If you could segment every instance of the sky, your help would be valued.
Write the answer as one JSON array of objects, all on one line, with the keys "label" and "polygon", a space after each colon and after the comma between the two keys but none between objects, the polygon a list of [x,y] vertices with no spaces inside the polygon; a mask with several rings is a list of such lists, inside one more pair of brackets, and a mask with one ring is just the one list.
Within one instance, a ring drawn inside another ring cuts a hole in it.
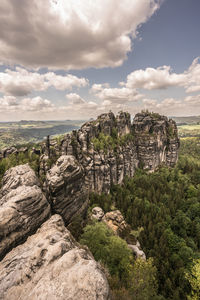
[{"label": "sky", "polygon": [[200,40],[199,36],[200,20],[200,0],[194,0],[23,0],[0,0],[0,121],[36,120],[83,119],[94,118],[100,114],[111,110],[116,113],[121,110],[129,112],[133,115],[145,109],[169,116],[183,116],[200,115]]}]

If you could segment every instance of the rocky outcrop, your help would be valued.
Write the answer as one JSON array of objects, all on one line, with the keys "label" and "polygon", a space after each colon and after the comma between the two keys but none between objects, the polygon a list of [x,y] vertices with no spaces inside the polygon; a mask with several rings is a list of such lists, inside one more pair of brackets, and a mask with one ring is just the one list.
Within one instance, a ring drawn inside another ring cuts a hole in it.
[{"label": "rocky outcrop", "polygon": [[91,219],[99,221],[101,221],[104,216],[104,214],[103,210],[99,207],[94,207],[92,210],[92,212]]},{"label": "rocky outcrop", "polygon": [[102,219],[103,222],[117,235],[119,235],[126,229],[127,225],[125,221],[123,216],[119,210],[114,210],[116,211],[107,212]]},{"label": "rocky outcrop", "polygon": [[74,156],[70,155],[64,155],[59,158],[54,166],[47,172],[46,179],[47,192],[48,198],[51,204],[52,211],[61,215],[67,224],[76,214],[80,213],[85,209],[87,204],[88,194],[87,189],[84,184],[84,175],[83,168],[77,161]]},{"label": "rocky outcrop", "polygon": [[166,119],[168,118],[155,113],[140,113],[135,116],[132,124],[134,133],[136,140],[138,159],[143,168],[153,171],[161,164],[165,164],[169,166],[175,166],[178,158],[178,154],[179,142],[177,129],[175,121]]},{"label": "rocky outcrop", "polygon": [[135,170],[138,166],[153,171],[162,164],[173,166],[175,165],[178,157],[179,140],[177,134],[177,128],[175,122],[157,114],[146,112],[140,113],[136,115],[132,123],[129,113],[120,112],[116,117],[111,113],[100,115],[96,120],[86,123],[78,130],[66,135],[58,144],[55,140],[46,142],[43,146],[43,151],[45,155],[49,154],[51,158],[56,156],[67,155],[73,155],[83,168],[85,185],[88,187],[89,191],[94,191],[99,193],[104,192],[109,192],[110,188],[112,184],[120,184],[126,176],[133,177]]},{"label": "rocky outcrop", "polygon": [[78,300],[82,299],[93,300],[104,300],[109,299],[109,289],[107,280],[100,267],[95,261],[87,249],[82,249],[79,244],[75,242],[70,233],[65,227],[61,217],[58,215],[54,215],[40,227],[35,234],[28,238],[26,242],[11,251],[0,263],[0,299],[5,300],[34,300],[38,299],[43,300]]},{"label": "rocky outcrop", "polygon": [[26,147],[17,148],[15,147],[10,147],[6,148],[2,149],[4,150],[0,150],[0,160],[7,157],[12,154],[18,155],[20,153],[24,153],[24,154],[28,152],[28,148]]},{"label": "rocky outcrop", "polygon": [[46,198],[39,187],[39,182],[33,170],[27,165],[22,165],[9,169],[5,174],[2,180],[3,185],[0,191],[0,258],[4,256],[8,250],[14,247],[27,238],[27,236],[34,232],[50,215],[50,206]]},{"label": "rocky outcrop", "polygon": [[132,250],[133,254],[137,257],[135,258],[140,258],[144,260],[146,260],[146,256],[144,252],[141,248],[139,241],[137,241],[135,245],[131,244],[128,244],[128,247]]},{"label": "rocky outcrop", "polygon": [[[101,221],[105,223],[109,229],[111,229],[114,234],[123,237],[125,231],[131,231],[131,227],[125,221],[123,216],[119,210],[110,211],[105,214],[103,210],[99,207],[94,207],[92,210],[91,219],[94,220],[101,222]],[[132,251],[136,258],[142,258],[140,259],[146,260],[146,256],[140,245],[139,241],[136,239],[134,244],[130,244],[126,241],[128,246]]]}]

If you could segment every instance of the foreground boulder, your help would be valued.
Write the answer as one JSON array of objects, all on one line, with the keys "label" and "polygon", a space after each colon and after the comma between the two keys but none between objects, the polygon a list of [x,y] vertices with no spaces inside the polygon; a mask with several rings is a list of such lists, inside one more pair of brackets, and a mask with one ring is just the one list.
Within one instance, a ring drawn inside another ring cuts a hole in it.
[{"label": "foreground boulder", "polygon": [[66,300],[70,299],[77,300],[104,300],[109,299],[109,289],[106,277],[98,264],[91,255],[88,250],[80,248],[80,246],[73,238],[70,233],[65,227],[62,218],[58,215],[53,215],[50,219],[43,224],[34,235],[30,236],[25,243],[12,250],[0,263],[0,299],[7,300],[40,300]]},{"label": "foreground boulder", "polygon": [[59,158],[54,166],[47,172],[46,181],[46,185],[48,198],[51,203],[53,211],[61,215],[66,223],[68,224],[71,219],[77,214],[81,213],[85,209],[87,205],[87,190],[84,184],[84,174],[82,166],[77,161],[74,156],[70,155],[64,155]]},{"label": "foreground boulder", "polygon": [[13,247],[14,247],[27,238],[27,236],[34,232],[50,215],[50,206],[39,186],[39,182],[33,170],[26,164],[11,168],[5,174],[2,181],[2,187],[0,191],[0,259]]}]

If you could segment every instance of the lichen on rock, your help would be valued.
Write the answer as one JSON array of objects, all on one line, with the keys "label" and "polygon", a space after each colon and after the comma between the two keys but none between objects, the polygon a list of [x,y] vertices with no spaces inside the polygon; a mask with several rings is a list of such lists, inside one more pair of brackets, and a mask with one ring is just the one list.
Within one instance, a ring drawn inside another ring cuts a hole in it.
[{"label": "lichen on rock", "polygon": [[0,258],[4,256],[8,250],[14,247],[27,238],[27,236],[34,232],[50,215],[50,206],[44,194],[42,193],[39,182],[33,170],[27,164],[14,167],[8,170],[5,174],[2,181],[2,187],[0,191]]},{"label": "lichen on rock", "polygon": [[5,300],[34,300],[38,299],[43,300],[49,299],[50,300],[78,300],[83,299],[94,300],[98,299],[103,300],[109,300],[109,288],[107,280],[99,264],[95,261],[90,253],[88,249],[83,249],[73,238],[70,233],[65,227],[61,216],[57,215],[53,215],[50,219],[43,224],[34,235],[30,236],[25,243],[17,247],[7,254],[7,255],[0,263],[0,299]]}]

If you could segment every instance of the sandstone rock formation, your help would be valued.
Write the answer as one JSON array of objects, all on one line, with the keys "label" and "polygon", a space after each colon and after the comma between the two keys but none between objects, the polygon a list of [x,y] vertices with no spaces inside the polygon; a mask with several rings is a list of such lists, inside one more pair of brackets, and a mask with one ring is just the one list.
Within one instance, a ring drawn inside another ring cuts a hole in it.
[{"label": "sandstone rock formation", "polygon": [[17,245],[38,228],[50,215],[50,206],[39,186],[39,181],[36,177],[34,172],[27,163],[26,165],[22,165],[9,169],[5,174],[2,181],[3,185],[0,191],[0,258],[4,256],[8,250]]},{"label": "sandstone rock formation", "polygon": [[[92,213],[91,218],[100,222],[101,221],[105,223],[113,232],[115,234],[119,236],[123,236],[124,231],[128,229],[131,229],[129,225],[125,221],[123,216],[119,210],[111,211],[104,214],[103,210],[99,207],[95,207],[92,209]],[[140,258],[144,260],[146,260],[146,256],[143,250],[142,249],[140,244],[138,240],[136,240],[135,244],[127,244],[128,246],[132,251],[136,258]]]},{"label": "sandstone rock formation", "polygon": [[107,281],[99,265],[95,261],[88,250],[81,248],[79,244],[75,242],[70,233],[65,227],[62,218],[58,215],[54,215],[40,227],[35,234],[28,238],[26,242],[12,250],[0,263],[0,299],[3,300],[55,300],[104,300],[109,299],[109,289]]},{"label": "sandstone rock formation", "polygon": [[102,220],[116,235],[120,235],[120,233],[121,233],[126,229],[127,225],[125,221],[123,216],[119,210],[114,210],[116,211],[107,212],[102,219]]},{"label": "sandstone rock formation", "polygon": [[88,196],[87,190],[84,184],[84,175],[82,166],[77,161],[74,156],[70,155],[64,155],[59,158],[54,166],[47,172],[46,179],[47,192],[48,198],[51,204],[52,211],[61,215],[66,223],[69,223],[72,217],[78,214],[86,208]]},{"label": "sandstone rock formation", "polygon": [[101,221],[104,215],[104,214],[103,210],[99,207],[94,207],[92,210],[92,217],[91,215],[92,219],[98,220],[96,221]]},{"label": "sandstone rock formation", "polygon": [[146,256],[144,252],[141,248],[139,241],[137,241],[135,245],[129,244],[128,245],[128,246],[132,251],[136,257],[136,258],[140,258],[144,260],[146,260]]},{"label": "sandstone rock formation", "polygon": [[155,113],[138,113],[135,117],[133,121],[133,130],[136,137],[137,150],[140,163],[142,163],[144,168],[153,171],[161,164],[165,164],[169,166],[175,166],[178,158],[178,154],[177,151],[179,147],[179,142],[177,129],[175,121],[166,119],[168,118]]},{"label": "sandstone rock formation", "polygon": [[[70,223],[74,216],[84,212],[87,207],[89,192],[108,193],[112,184],[120,184],[126,176],[134,176],[135,169],[140,166],[152,172],[161,164],[175,166],[178,156],[179,141],[175,122],[157,114],[146,112],[137,114],[131,124],[130,113],[121,112],[116,116],[112,112],[98,116],[96,120],[86,123],[78,130],[68,134],[60,141],[48,138],[37,153],[40,157],[39,173],[44,183],[43,188],[45,196],[33,171],[28,165],[21,165],[10,169],[4,175],[0,192],[0,256],[3,260],[0,264],[0,299],[4,300],[47,299],[57,300],[77,299],[100,300],[109,299],[109,291],[107,280],[87,249],[83,249],[74,240],[64,225]],[[99,208],[94,208],[92,212],[95,219],[103,221],[118,235],[128,228],[119,210],[105,213]],[[136,256],[145,259],[145,255],[137,240],[135,245],[128,245]],[[0,154],[0,159],[4,158],[11,154],[20,152],[15,148],[10,148]],[[45,222],[39,230],[34,233],[44,221]],[[26,147],[21,152],[27,152]],[[51,214],[55,214],[47,221]],[[56,161],[55,165],[51,166]]]},{"label": "sandstone rock formation", "polygon": [[17,148],[13,146],[14,147],[3,148],[5,149],[0,150],[0,160],[7,157],[12,154],[14,154],[18,155],[20,153],[26,153],[28,152],[28,148],[26,147],[22,147],[18,149]]},{"label": "sandstone rock formation", "polygon": [[[178,156],[179,141],[177,133],[177,128],[175,122],[157,114],[146,112],[137,114],[131,124],[130,114],[121,112],[115,117],[111,111],[110,113],[100,115],[96,120],[86,123],[77,131],[67,134],[58,144],[55,140],[46,142],[43,146],[43,152],[51,157],[66,155],[71,155],[75,157],[84,170],[84,178],[85,184],[90,191],[94,191],[99,193],[104,192],[109,192],[111,184],[120,184],[123,180],[125,176],[133,177],[136,167],[141,166],[150,171],[154,171],[159,165],[164,164],[171,166],[175,166]],[[111,143],[107,148],[96,147],[95,141],[101,141],[102,136],[109,136],[113,139]]]}]

